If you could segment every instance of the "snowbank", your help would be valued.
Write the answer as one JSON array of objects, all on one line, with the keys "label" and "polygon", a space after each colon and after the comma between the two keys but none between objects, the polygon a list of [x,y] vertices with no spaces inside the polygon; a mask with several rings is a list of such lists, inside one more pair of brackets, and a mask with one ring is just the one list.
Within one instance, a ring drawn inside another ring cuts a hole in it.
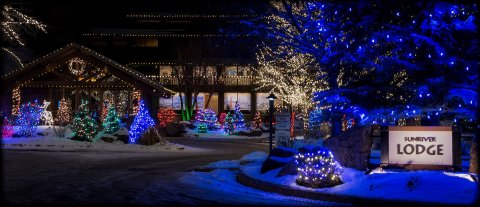
[{"label": "snowbank", "polygon": [[242,167],[241,169],[246,175],[259,180],[289,187],[300,190],[320,192],[330,194],[345,195],[369,198],[400,200],[418,202],[428,202],[450,204],[470,204],[475,202],[478,191],[477,187],[477,183],[473,181],[469,175],[465,173],[437,171],[375,171],[368,175],[355,169],[345,168],[341,176],[344,184],[330,188],[318,189],[313,189],[300,186],[295,183],[296,175],[288,175],[281,177],[276,177],[281,168],[275,169],[264,174],[260,174],[261,162],[257,162]]},{"label": "snowbank", "polygon": [[[186,137],[199,138],[216,138],[235,139],[253,139],[268,138],[269,134],[268,133],[264,133],[260,136],[255,136],[251,137],[247,136],[231,135],[228,135],[224,133],[223,129],[214,130],[210,130],[206,133],[200,133],[196,130],[198,129],[193,129],[187,128],[186,131],[187,131],[184,136]],[[246,130],[242,130],[246,132],[248,131]]]}]

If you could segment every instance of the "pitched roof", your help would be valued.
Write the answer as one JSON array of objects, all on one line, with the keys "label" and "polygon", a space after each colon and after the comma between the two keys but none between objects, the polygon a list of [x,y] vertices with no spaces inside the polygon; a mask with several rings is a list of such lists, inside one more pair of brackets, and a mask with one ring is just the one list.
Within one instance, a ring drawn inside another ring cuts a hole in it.
[{"label": "pitched roof", "polygon": [[63,54],[78,50],[81,53],[85,55],[91,56],[103,62],[112,68],[120,71],[127,74],[133,78],[145,84],[150,86],[154,89],[159,90],[159,92],[163,92],[169,95],[175,94],[175,91],[171,90],[148,78],[141,73],[135,70],[121,64],[108,58],[103,55],[77,43],[71,43],[67,45],[51,52],[29,63],[6,74],[1,78],[4,80],[15,80],[15,78],[32,70],[38,66]]}]

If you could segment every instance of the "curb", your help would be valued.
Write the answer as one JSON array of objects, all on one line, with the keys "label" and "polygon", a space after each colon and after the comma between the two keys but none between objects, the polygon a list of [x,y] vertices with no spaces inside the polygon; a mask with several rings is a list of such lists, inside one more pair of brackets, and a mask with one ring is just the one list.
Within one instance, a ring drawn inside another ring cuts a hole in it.
[{"label": "curb", "polygon": [[310,199],[342,203],[346,203],[361,206],[428,206],[471,206],[476,204],[474,203],[469,205],[461,204],[430,203],[424,202],[415,202],[409,201],[388,199],[374,198],[365,198],[356,196],[342,195],[329,194],[317,192],[309,191],[305,191],[263,181],[252,178],[240,171],[240,172],[236,177],[237,182],[243,185],[267,192],[277,193],[282,195],[291,196]]}]

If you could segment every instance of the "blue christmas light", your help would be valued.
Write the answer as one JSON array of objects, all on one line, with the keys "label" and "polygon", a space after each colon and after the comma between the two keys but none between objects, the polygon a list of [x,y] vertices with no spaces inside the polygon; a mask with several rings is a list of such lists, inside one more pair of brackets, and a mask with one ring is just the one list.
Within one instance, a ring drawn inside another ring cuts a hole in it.
[{"label": "blue christmas light", "polygon": [[314,147],[308,146],[303,148],[299,149],[299,153],[295,155],[295,161],[297,168],[297,174],[298,176],[296,180],[297,184],[315,188],[318,187],[327,187],[336,185],[342,183],[339,176],[343,169],[337,161],[335,161],[333,154],[329,150],[325,148],[319,147]]}]

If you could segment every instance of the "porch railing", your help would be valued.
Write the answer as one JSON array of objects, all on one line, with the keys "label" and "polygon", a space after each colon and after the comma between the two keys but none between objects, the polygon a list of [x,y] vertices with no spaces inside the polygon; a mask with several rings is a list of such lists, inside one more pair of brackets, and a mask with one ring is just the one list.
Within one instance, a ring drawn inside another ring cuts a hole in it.
[{"label": "porch railing", "polygon": [[[255,77],[253,76],[221,76],[217,78],[219,80],[215,80],[217,77],[213,76],[206,76],[204,77],[197,77],[193,80],[198,81],[204,83],[210,84],[214,84],[216,82],[220,84],[223,84],[227,86],[246,86],[251,85],[254,83]],[[178,78],[175,76],[163,76],[151,75],[147,75],[147,77],[154,81],[155,81],[163,85],[179,85]],[[182,78],[184,77],[180,76],[180,80],[184,79]],[[192,80],[194,79],[189,79]]]}]

